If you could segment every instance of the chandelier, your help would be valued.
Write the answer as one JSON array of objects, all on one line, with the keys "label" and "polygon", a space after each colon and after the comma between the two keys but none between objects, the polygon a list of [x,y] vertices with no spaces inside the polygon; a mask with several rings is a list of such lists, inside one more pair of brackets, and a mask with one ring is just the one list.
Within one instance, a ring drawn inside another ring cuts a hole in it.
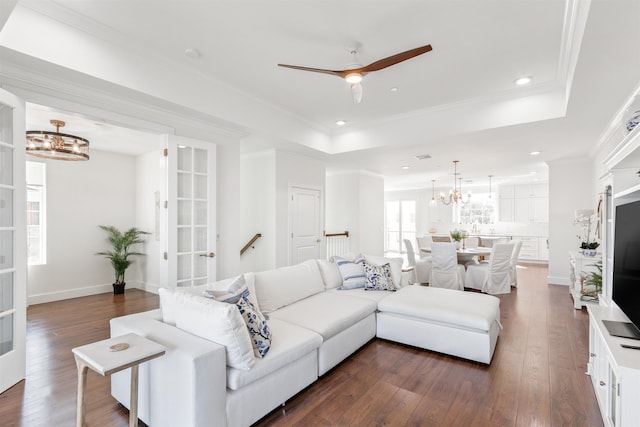
[{"label": "chandelier", "polygon": [[458,160],[454,160],[454,185],[450,192],[447,198],[443,192],[440,193],[440,200],[444,205],[448,205],[452,203],[456,204],[460,203],[465,204],[469,203],[471,195],[469,191],[466,201],[463,199],[462,188],[462,178],[458,176],[457,168]]},{"label": "chandelier", "polygon": [[60,120],[50,120],[51,124],[56,127],[56,131],[26,131],[27,144],[26,149],[27,154],[37,157],[61,160],[74,161],[83,161],[89,159],[89,140],[76,136],[59,132],[60,128],[65,126],[65,122]]}]

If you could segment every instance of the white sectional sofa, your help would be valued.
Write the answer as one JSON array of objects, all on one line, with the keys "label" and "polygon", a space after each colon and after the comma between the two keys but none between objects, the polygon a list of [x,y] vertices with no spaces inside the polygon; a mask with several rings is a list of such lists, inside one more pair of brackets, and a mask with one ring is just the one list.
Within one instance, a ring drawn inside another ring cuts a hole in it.
[{"label": "white sectional sofa", "polygon": [[[425,335],[431,331],[430,327],[414,329],[420,339],[409,344],[444,352],[449,347],[441,345],[447,329],[463,330],[452,354],[489,364],[495,347],[499,322],[499,300],[492,296],[476,293],[463,296],[464,303],[444,307],[436,317],[426,315],[416,316],[415,307],[408,305],[405,313],[401,295],[409,291],[424,294],[436,290],[441,300],[449,298],[453,301],[464,295],[459,291],[412,286],[404,287],[401,270],[402,260],[377,257],[365,257],[369,264],[380,265],[389,262],[395,291],[338,290],[342,283],[342,277],[335,264],[324,260],[312,260],[293,266],[262,272],[245,274],[244,279],[255,304],[268,319],[267,323],[271,333],[271,347],[264,357],[251,360],[250,366],[230,367],[232,345],[225,346],[206,338],[209,330],[217,328],[219,324],[207,325],[196,315],[186,314],[192,325],[188,333],[179,318],[186,315],[168,302],[174,293],[164,291],[161,295],[161,309],[111,319],[111,337],[135,332],[168,347],[165,356],[142,365],[139,372],[139,417],[151,427],[172,426],[248,426],[261,418],[316,380],[377,335],[379,307],[390,296],[395,296],[387,306],[386,315],[406,329],[413,323],[438,323],[438,332],[433,346]],[[129,407],[129,370],[112,375],[112,395],[125,406]],[[385,338],[407,343],[403,338],[411,334],[411,329],[395,334],[389,330],[394,324],[387,321],[384,326]],[[478,313],[461,313],[462,322],[457,321],[454,311],[474,307],[485,307],[477,320]],[[469,352],[461,351],[470,335],[478,337],[472,345],[484,347]],[[202,289],[190,289],[191,293],[202,293]],[[199,295],[191,299],[206,300]],[[486,323],[488,331],[481,330]]]}]

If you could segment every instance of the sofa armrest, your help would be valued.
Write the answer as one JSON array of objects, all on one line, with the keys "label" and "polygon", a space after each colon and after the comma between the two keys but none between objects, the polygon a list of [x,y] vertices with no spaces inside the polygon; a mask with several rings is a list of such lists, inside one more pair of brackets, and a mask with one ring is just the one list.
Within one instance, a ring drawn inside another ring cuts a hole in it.
[{"label": "sofa armrest", "polygon": [[[165,355],[140,366],[139,373],[139,393],[138,412],[139,418],[149,425],[158,426],[179,426],[226,425],[226,366],[225,347],[188,333],[168,324],[162,323],[160,309],[111,319],[111,337],[119,336],[128,333],[135,333],[157,342],[167,348]],[[130,370],[125,370],[111,376],[111,393],[118,401],[128,408],[130,389]]]}]

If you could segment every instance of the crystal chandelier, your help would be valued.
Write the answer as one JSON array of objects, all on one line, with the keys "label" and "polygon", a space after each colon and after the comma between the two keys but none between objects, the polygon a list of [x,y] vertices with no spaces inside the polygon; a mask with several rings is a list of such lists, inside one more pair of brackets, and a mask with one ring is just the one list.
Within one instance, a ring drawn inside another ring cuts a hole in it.
[{"label": "crystal chandelier", "polygon": [[440,200],[444,205],[448,205],[452,203],[456,204],[460,203],[465,204],[469,203],[471,195],[469,191],[466,201],[463,199],[462,188],[462,178],[458,176],[457,168],[458,160],[454,160],[454,185],[450,192],[447,198],[443,192],[440,193]]},{"label": "crystal chandelier", "polygon": [[89,140],[76,136],[59,132],[60,128],[65,126],[65,122],[60,120],[50,120],[51,124],[56,127],[56,131],[26,131],[26,137],[27,141],[26,150],[27,154],[37,157],[61,160],[74,161],[83,161],[89,159]]}]

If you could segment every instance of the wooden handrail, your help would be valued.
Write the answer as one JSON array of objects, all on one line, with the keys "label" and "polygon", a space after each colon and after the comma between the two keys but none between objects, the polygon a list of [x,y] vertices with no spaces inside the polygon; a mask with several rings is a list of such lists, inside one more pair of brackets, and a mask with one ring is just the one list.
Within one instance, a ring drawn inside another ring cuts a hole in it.
[{"label": "wooden handrail", "polygon": [[341,233],[327,233],[326,232],[325,237],[329,237],[344,236],[349,237],[349,232],[347,231],[345,231]]},{"label": "wooden handrail", "polygon": [[252,238],[240,251],[240,255],[242,255],[254,244],[256,240],[262,237],[262,234],[258,233],[256,233]]}]

